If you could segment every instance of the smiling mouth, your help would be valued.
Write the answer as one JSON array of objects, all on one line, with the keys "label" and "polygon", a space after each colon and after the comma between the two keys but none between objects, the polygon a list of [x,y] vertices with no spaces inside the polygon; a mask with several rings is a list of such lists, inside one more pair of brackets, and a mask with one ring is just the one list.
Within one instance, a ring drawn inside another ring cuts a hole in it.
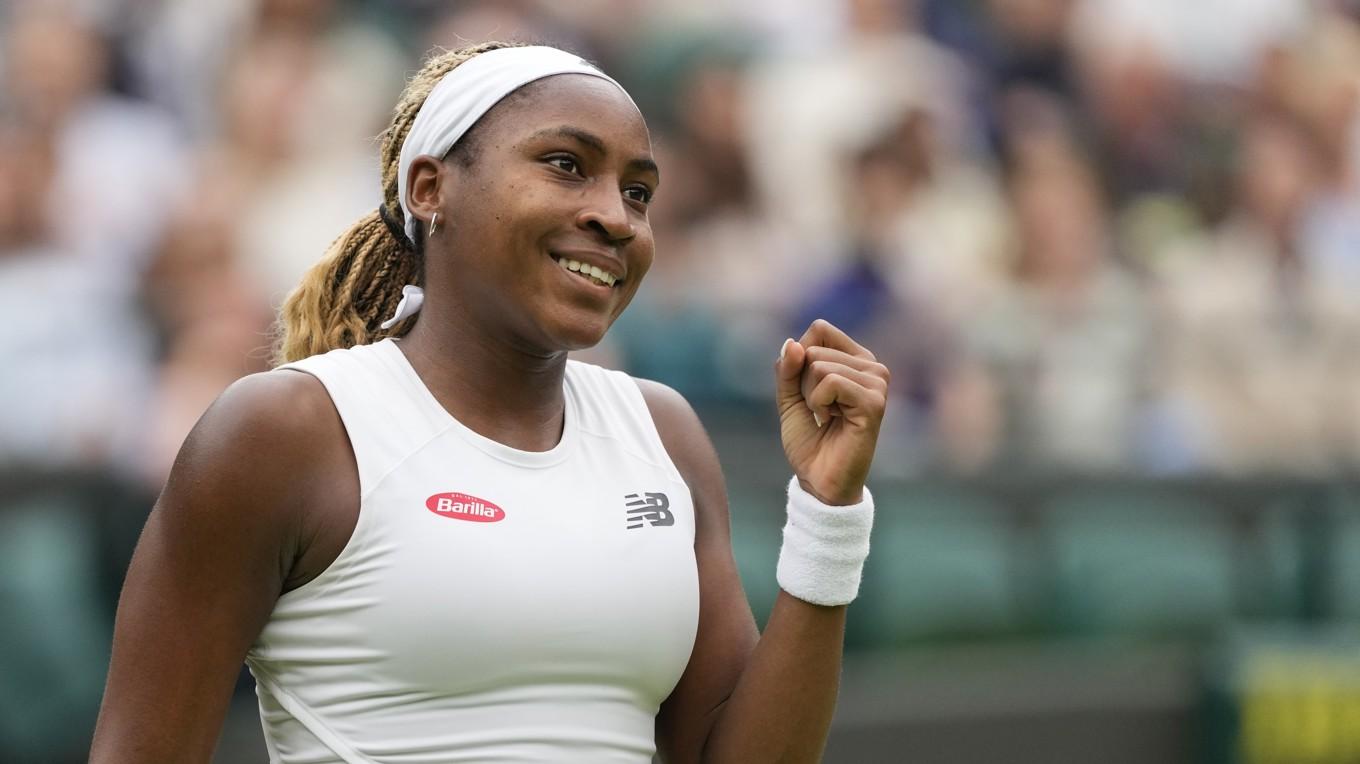
[{"label": "smiling mouth", "polygon": [[622,279],[617,278],[612,274],[597,267],[564,257],[553,256],[553,260],[563,269],[593,284],[611,288],[617,284],[622,283]]}]

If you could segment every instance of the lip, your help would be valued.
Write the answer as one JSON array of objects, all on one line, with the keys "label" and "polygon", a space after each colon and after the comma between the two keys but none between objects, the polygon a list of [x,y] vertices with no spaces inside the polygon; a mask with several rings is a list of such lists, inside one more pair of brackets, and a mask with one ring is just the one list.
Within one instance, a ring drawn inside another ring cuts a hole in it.
[{"label": "lip", "polygon": [[549,251],[550,257],[555,260],[565,258],[598,268],[614,276],[616,286],[626,279],[626,270],[620,260],[611,254],[598,250],[574,249],[555,249]]}]

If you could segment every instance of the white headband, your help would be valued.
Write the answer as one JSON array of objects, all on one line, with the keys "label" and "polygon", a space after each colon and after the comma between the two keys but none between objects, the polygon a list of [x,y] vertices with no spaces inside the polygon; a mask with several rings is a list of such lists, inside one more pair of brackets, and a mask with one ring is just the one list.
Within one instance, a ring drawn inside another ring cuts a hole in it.
[{"label": "white headband", "polygon": [[434,87],[419,111],[401,149],[398,170],[398,188],[406,234],[414,241],[417,220],[411,213],[406,199],[409,168],[416,158],[425,155],[443,158],[463,135],[490,109],[509,94],[528,83],[553,75],[570,73],[594,76],[611,82],[630,98],[622,86],[579,56],[548,46],[502,48],[478,54],[454,68]]}]

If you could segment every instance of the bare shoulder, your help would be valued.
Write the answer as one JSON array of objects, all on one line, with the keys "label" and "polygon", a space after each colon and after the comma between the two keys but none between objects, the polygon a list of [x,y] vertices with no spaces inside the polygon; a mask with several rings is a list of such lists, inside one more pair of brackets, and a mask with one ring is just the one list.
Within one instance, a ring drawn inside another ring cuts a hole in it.
[{"label": "bare shoulder", "polygon": [[179,453],[171,479],[186,470],[199,473],[204,470],[258,480],[277,475],[300,477],[293,469],[316,458],[319,445],[326,443],[331,435],[344,435],[342,426],[323,384],[311,375],[289,370],[277,370],[247,376],[233,383],[207,410],[193,429]]},{"label": "bare shoulder", "polygon": [[687,400],[674,388],[656,381],[633,377],[659,429],[673,430],[691,428],[697,426],[701,428],[697,415]]},{"label": "bare shoulder", "polygon": [[292,370],[276,370],[249,375],[240,379],[227,388],[209,408],[196,426],[194,433],[197,438],[215,442],[218,436],[238,435],[251,436],[260,441],[279,439],[304,439],[324,428],[326,416],[337,416],[322,383],[312,375]]},{"label": "bare shoulder", "polygon": [[[317,528],[334,523],[336,513],[326,507],[357,505],[357,483],[352,454],[340,417],[322,383],[310,374],[289,370],[277,370],[248,376],[232,384],[206,411],[183,444],[157,508],[163,530],[172,531],[186,524],[215,529],[225,535],[243,535],[278,550],[286,579],[290,572],[308,575],[306,570],[291,571],[297,555],[305,551]],[[342,526],[337,534],[347,539]]]}]

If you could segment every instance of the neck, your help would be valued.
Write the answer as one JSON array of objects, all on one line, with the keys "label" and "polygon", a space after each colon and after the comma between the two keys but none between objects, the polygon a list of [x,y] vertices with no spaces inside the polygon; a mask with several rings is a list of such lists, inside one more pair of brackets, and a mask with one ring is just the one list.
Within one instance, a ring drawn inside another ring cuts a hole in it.
[{"label": "neck", "polygon": [[566,352],[543,353],[516,346],[514,342],[485,332],[465,321],[449,320],[430,311],[428,303],[415,327],[401,341],[399,346],[434,397],[454,418],[477,433],[508,446],[526,451],[548,451],[559,442],[563,427],[565,403],[563,388]]}]

